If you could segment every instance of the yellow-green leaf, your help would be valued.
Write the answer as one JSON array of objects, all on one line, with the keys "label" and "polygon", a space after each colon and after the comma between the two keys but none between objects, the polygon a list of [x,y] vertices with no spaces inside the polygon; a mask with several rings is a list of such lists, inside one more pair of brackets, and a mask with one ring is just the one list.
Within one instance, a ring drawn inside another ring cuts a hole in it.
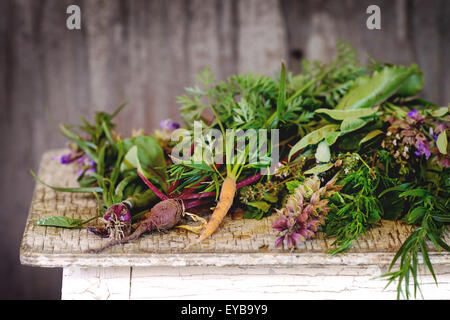
[{"label": "yellow-green leaf", "polygon": [[368,121],[358,118],[347,118],[343,120],[341,124],[340,129],[343,133],[346,133],[354,131],[359,129],[364,126],[367,122]]},{"label": "yellow-green leaf", "polygon": [[249,202],[246,204],[259,209],[265,213],[268,212],[271,206],[271,205],[264,201],[252,201],[254,202]]},{"label": "yellow-green leaf", "polygon": [[378,106],[374,108],[351,109],[347,110],[340,110],[321,108],[316,110],[315,112],[318,113],[322,113],[326,114],[332,118],[336,120],[343,120],[349,118],[360,118],[369,116],[373,115],[378,111],[379,107]]},{"label": "yellow-green leaf", "polygon": [[341,133],[338,131],[334,131],[336,132],[330,132],[325,135],[325,139],[326,143],[330,146],[334,144],[337,140]]},{"label": "yellow-green leaf", "polygon": [[379,130],[374,130],[370,132],[358,143],[360,144],[364,143],[372,139],[378,135],[383,133],[383,131]]},{"label": "yellow-green leaf", "polygon": [[318,144],[317,150],[315,154],[315,156],[316,160],[323,163],[328,162],[330,161],[331,157],[330,149],[329,146],[325,140]]},{"label": "yellow-green leaf", "polygon": [[447,154],[447,144],[448,144],[447,140],[446,131],[444,131],[440,133],[437,139],[437,146],[439,150],[442,154]]},{"label": "yellow-green leaf", "polygon": [[52,217],[43,218],[35,223],[37,224],[35,225],[42,226],[49,226],[67,228],[73,229],[80,228],[83,220],[81,219],[75,219],[64,216],[50,216]]},{"label": "yellow-green leaf", "polygon": [[441,117],[448,113],[449,112],[450,106],[446,106],[448,107],[442,107],[435,110],[431,113],[433,117]]}]

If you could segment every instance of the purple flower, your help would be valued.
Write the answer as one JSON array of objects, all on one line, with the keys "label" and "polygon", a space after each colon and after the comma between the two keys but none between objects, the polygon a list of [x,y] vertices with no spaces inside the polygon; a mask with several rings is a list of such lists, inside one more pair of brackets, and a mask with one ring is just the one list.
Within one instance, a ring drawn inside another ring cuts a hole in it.
[{"label": "purple flower", "polygon": [[292,222],[285,216],[281,216],[279,219],[274,222],[272,226],[273,228],[274,229],[278,231],[283,231],[288,230],[291,226],[292,228]]},{"label": "purple flower", "polygon": [[409,117],[413,119],[415,119],[419,113],[417,109],[412,109],[414,110],[409,111],[407,115]]},{"label": "purple flower", "polygon": [[61,164],[67,164],[73,162],[74,160],[71,153],[63,155],[61,155],[60,160]]},{"label": "purple flower", "polygon": [[281,235],[283,236],[278,237],[275,242],[275,246],[278,247],[282,246],[285,236],[286,235]]},{"label": "purple flower", "polygon": [[406,119],[409,124],[413,124],[414,122],[418,123],[422,123],[425,121],[425,117],[416,109],[409,111],[407,115],[409,118],[413,120],[413,121]]},{"label": "purple flower", "polygon": [[165,131],[171,132],[181,127],[180,126],[177,122],[175,122],[170,119],[160,120],[160,126],[162,130],[167,130]]},{"label": "purple flower", "polygon": [[296,247],[297,246],[297,242],[304,240],[304,239],[299,233],[295,233],[295,232],[286,236],[287,247],[290,248]]},{"label": "purple flower", "polygon": [[430,157],[431,153],[427,145],[429,144],[426,142],[419,141],[417,145],[416,146],[417,151],[414,152],[416,156],[420,156],[425,155],[427,160]]},{"label": "purple flower", "polygon": [[295,189],[293,194],[290,195],[284,208],[277,210],[279,216],[272,226],[274,230],[283,233],[275,240],[275,246],[278,247],[285,244],[288,248],[292,248],[296,247],[298,243],[312,238],[319,229],[325,222],[325,217],[330,209],[328,206],[328,200],[322,198],[328,195],[332,191],[341,189],[334,185],[336,179],[334,178],[328,182],[325,186],[321,188],[319,178],[316,176],[306,180]]}]

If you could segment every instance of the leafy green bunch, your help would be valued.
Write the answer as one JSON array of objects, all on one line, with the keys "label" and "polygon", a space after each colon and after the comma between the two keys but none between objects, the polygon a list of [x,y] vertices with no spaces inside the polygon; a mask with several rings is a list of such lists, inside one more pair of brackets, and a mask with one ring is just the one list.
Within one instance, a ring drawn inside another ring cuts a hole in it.
[{"label": "leafy green bunch", "polygon": [[164,153],[154,137],[143,135],[122,139],[113,133],[114,124],[112,121],[125,105],[121,105],[112,115],[104,112],[96,112],[94,123],[89,123],[85,118],[81,117],[83,125],[75,126],[64,124],[60,126],[61,133],[71,141],[75,146],[72,151],[79,158],[86,157],[92,161],[95,169],[89,172],[83,170],[77,180],[81,187],[68,188],[48,185],[32,172],[31,173],[37,181],[57,191],[83,193],[92,193],[97,198],[99,214],[85,221],[62,216],[50,217],[43,219],[37,225],[54,226],[69,228],[79,228],[98,217],[102,217],[105,210],[113,205],[126,201],[134,212],[150,207],[157,199],[154,193],[146,187],[137,174],[137,169],[163,189],[167,189]]}]

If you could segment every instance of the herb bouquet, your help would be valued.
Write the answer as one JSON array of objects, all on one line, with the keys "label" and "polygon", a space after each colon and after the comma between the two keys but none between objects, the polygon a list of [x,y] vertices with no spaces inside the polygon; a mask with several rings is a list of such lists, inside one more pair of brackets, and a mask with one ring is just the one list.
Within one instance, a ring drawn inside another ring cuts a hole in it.
[{"label": "herb bouquet", "polygon": [[[70,141],[71,152],[60,157],[61,164],[76,163],[80,168],[77,188],[50,187],[59,191],[93,193],[98,200],[98,215],[87,220],[53,217],[42,219],[36,224],[69,228],[87,228],[98,236],[110,238],[108,244],[94,252],[133,240],[150,230],[162,231],[177,227],[200,234],[196,246],[213,234],[229,211],[240,210],[246,219],[261,219],[270,215],[278,215],[273,225],[275,245],[293,251],[300,242],[313,238],[320,232],[334,239],[333,255],[345,253],[356,239],[383,219],[400,220],[412,226],[412,231],[393,259],[386,277],[389,282],[397,281],[398,296],[411,297],[409,289],[412,283],[415,297],[419,285],[417,274],[420,260],[437,281],[428,253],[430,244],[441,250],[450,251],[450,246],[443,241],[445,224],[450,222],[449,202],[450,188],[450,160],[447,134],[450,128],[449,106],[441,107],[418,97],[423,85],[423,76],[417,65],[399,66],[372,61],[366,68],[359,65],[355,51],[343,42],[337,42],[337,59],[328,65],[313,61],[304,61],[301,75],[291,75],[282,63],[280,72],[273,77],[250,74],[234,75],[218,83],[207,68],[198,75],[198,84],[177,98],[184,127],[170,120],[163,120],[152,136],[135,131],[132,137],[123,139],[115,132],[113,120],[123,106],[112,114],[98,112],[92,124],[83,118],[80,126],[61,125],[60,130]],[[200,214],[205,207],[208,213],[215,206],[209,220]]]}]

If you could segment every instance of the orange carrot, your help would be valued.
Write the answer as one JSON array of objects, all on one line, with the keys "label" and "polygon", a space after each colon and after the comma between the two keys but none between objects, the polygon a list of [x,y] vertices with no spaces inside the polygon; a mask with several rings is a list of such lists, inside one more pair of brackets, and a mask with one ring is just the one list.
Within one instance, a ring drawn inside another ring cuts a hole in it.
[{"label": "orange carrot", "polygon": [[236,178],[231,175],[224,180],[217,205],[214,210],[207,224],[197,240],[196,239],[196,244],[204,240],[213,234],[219,226],[222,221],[229,210],[233,202],[236,191]]}]

